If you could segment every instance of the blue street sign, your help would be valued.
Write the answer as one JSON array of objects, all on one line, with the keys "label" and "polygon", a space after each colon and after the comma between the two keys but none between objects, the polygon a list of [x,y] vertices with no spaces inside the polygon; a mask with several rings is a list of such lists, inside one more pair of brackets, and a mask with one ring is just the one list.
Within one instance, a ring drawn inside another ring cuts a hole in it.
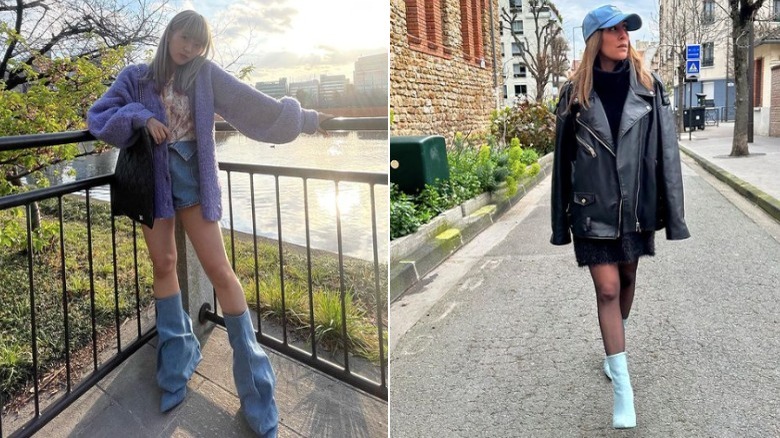
[{"label": "blue street sign", "polygon": [[700,59],[700,47],[702,47],[698,44],[691,44],[687,45],[686,55],[686,59],[689,60],[696,60]]},{"label": "blue street sign", "polygon": [[699,76],[700,70],[700,60],[687,60],[686,63],[686,76],[690,77],[691,76]]}]

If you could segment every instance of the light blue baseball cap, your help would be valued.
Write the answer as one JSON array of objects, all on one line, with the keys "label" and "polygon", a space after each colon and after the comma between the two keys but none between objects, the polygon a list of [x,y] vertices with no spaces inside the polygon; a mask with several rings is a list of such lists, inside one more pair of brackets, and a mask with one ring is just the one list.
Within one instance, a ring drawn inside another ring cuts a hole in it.
[{"label": "light blue baseball cap", "polygon": [[625,14],[619,9],[612,5],[603,5],[589,12],[583,20],[582,29],[584,41],[587,41],[589,37],[599,29],[609,28],[625,21],[628,31],[634,31],[639,29],[642,24],[641,18],[636,14]]}]

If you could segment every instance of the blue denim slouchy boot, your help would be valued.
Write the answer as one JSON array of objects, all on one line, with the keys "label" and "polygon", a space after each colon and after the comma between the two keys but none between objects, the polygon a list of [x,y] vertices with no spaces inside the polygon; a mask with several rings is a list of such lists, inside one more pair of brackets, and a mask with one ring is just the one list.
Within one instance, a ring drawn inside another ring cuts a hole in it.
[{"label": "blue denim slouchy boot", "polygon": [[191,319],[184,311],[180,292],[172,296],[161,299],[156,299],[158,343],[157,350],[157,377],[158,385],[163,391],[160,406],[161,412],[167,412],[182,402],[186,394],[186,386],[196,367],[202,358],[199,342],[193,333]]},{"label": "blue denim slouchy boot", "polygon": [[229,342],[233,350],[233,369],[234,379],[244,415],[252,429],[260,436],[266,438],[273,438],[277,436],[278,413],[274,397],[275,376],[269,358],[257,342],[248,308],[239,316],[224,315],[225,324],[228,332]]},{"label": "blue denim slouchy boot", "polygon": [[634,404],[633,391],[628,371],[627,360],[627,356],[625,352],[621,352],[614,355],[607,356],[612,376],[613,396],[613,427],[617,429],[630,428],[636,427],[636,417]]}]

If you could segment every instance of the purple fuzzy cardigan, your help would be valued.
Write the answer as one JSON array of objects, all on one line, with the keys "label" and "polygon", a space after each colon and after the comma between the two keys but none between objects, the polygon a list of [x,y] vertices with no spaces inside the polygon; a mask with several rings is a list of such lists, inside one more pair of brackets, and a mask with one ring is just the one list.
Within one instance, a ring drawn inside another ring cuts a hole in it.
[{"label": "purple fuzzy cardigan", "polygon": [[[302,109],[297,100],[290,98],[274,99],[243,83],[211,61],[207,61],[200,69],[192,91],[188,93],[193,113],[199,163],[201,205],[204,218],[209,221],[216,221],[220,219],[222,211],[214,133],[214,113],[218,114],[243,134],[255,140],[276,144],[291,142],[302,132],[312,134],[318,129],[318,116],[317,111]],[[88,130],[97,138],[120,148],[132,145],[149,118],[154,117],[167,125],[165,109],[154,81],[146,77],[149,71],[148,64],[130,65],[122,70],[107,92],[91,107],[87,114]],[[174,216],[170,176],[168,166],[168,148],[166,142],[154,148],[155,197],[154,204],[155,218],[169,218]]]}]

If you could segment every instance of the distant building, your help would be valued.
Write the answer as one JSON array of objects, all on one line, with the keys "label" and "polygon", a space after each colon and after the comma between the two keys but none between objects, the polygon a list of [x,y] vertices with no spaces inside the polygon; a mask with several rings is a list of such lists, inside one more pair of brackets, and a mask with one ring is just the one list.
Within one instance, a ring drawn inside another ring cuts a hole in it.
[{"label": "distant building", "polygon": [[288,83],[286,78],[281,78],[277,81],[257,82],[255,86],[256,89],[270,96],[278,99],[285,96],[289,96]]},{"label": "distant building", "polygon": [[382,54],[360,57],[355,63],[355,68],[353,77],[354,89],[358,92],[380,91],[386,93],[388,89],[388,54]]},{"label": "distant building", "polygon": [[[504,80],[503,101],[504,106],[513,106],[517,99],[524,97],[529,97],[533,99],[536,95],[536,81],[521,57],[524,44],[530,51],[529,57],[536,57],[536,22],[532,5],[528,0],[498,0],[501,10],[508,11],[514,19],[511,24],[504,22],[502,17],[499,32],[503,70],[501,73]],[[552,2],[548,3],[537,2],[539,25],[562,28],[561,14]],[[557,86],[551,77],[544,91],[544,97],[554,97],[557,93]],[[515,38],[519,39],[519,45]]]},{"label": "distant building", "polygon": [[345,75],[320,75],[320,87],[319,91],[320,103],[324,104],[335,101],[340,96],[346,93],[348,81]]},{"label": "distant building", "polygon": [[319,81],[315,79],[311,80],[299,82],[292,82],[289,84],[288,95],[297,99],[305,107],[309,107],[318,106],[320,97],[319,90]]}]

